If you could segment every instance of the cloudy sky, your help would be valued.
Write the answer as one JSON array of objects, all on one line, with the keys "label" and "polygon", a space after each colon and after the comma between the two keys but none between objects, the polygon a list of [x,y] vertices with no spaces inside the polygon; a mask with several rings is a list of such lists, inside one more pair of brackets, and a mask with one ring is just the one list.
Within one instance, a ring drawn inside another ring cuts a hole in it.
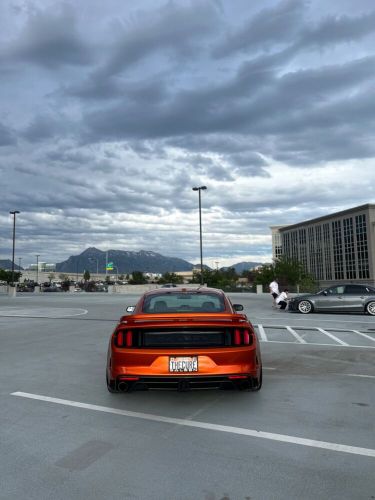
[{"label": "cloudy sky", "polygon": [[22,212],[17,218],[16,263],[21,256],[23,266],[35,262],[36,252],[44,262],[59,262],[93,245],[100,249],[149,250],[195,262],[199,261],[198,195],[191,187],[205,185],[209,188],[202,195],[204,263],[226,265],[245,260],[267,261],[271,259],[270,225],[294,223],[375,200],[375,5],[373,0],[174,0],[139,0],[135,2],[119,0],[5,0],[0,3],[0,259],[12,258],[12,209]]}]

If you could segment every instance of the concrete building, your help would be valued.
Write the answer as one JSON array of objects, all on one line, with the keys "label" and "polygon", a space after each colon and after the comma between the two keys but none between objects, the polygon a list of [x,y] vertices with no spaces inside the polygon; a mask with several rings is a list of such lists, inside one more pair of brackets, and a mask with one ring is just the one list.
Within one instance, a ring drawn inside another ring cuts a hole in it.
[{"label": "concrete building", "polygon": [[281,251],[276,246],[281,242],[281,250],[283,255],[300,261],[308,272],[312,274],[321,286],[328,286],[333,283],[348,282],[365,283],[375,285],[375,204],[367,204],[325,216],[288,226],[273,226],[273,230],[280,235],[280,239],[273,238],[273,255]]},{"label": "concrete building", "polygon": [[[56,264],[51,264],[44,262],[39,262],[38,265],[38,271],[41,272],[54,272],[56,268]],[[27,270],[34,271],[36,271],[37,267],[37,264],[30,264],[27,268]]]},{"label": "concrete building", "polygon": [[278,258],[282,255],[282,240],[280,231],[279,230],[287,226],[270,226],[270,227],[272,234],[272,259],[274,260]]}]

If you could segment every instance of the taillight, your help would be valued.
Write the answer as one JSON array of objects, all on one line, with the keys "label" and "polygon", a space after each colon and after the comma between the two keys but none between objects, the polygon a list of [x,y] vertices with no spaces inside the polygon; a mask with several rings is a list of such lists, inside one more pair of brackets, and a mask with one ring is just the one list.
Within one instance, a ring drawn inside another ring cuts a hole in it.
[{"label": "taillight", "polygon": [[116,333],[115,338],[115,345],[118,347],[132,347],[133,345],[133,332],[129,330],[127,331],[123,330],[120,330]]},{"label": "taillight", "polygon": [[237,327],[234,331],[233,336],[233,345],[237,346],[248,345],[252,345],[253,343],[253,335],[250,329],[237,329]]},{"label": "taillight", "polygon": [[124,343],[124,336],[123,331],[118,331],[116,337],[116,345],[119,347],[123,347]]},{"label": "taillight", "polygon": [[131,347],[133,343],[133,335],[132,331],[127,331],[126,334],[126,345],[127,347]]},{"label": "taillight", "polygon": [[240,345],[241,343],[241,333],[239,329],[235,329],[234,334],[234,344],[236,345]]}]

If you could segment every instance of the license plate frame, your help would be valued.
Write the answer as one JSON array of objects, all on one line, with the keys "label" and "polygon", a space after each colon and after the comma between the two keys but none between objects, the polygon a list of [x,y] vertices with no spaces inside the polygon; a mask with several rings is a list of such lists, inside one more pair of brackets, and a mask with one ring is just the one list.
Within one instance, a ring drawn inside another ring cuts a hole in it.
[{"label": "license plate frame", "polygon": [[198,372],[198,356],[169,356],[169,373],[194,373]]}]

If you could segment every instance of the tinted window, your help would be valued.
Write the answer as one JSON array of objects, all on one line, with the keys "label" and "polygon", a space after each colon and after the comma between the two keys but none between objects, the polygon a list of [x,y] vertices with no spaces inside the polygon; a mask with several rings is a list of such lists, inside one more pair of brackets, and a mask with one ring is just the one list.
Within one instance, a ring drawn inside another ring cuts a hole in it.
[{"label": "tinted window", "polygon": [[221,312],[225,310],[224,301],[221,295],[206,293],[184,293],[170,292],[165,294],[160,294],[152,296],[146,297],[143,307],[143,312],[152,314],[163,313],[188,312]]},{"label": "tinted window", "polygon": [[365,286],[359,285],[347,285],[345,288],[345,294],[360,295],[364,294],[368,294],[368,291],[367,291]]}]

